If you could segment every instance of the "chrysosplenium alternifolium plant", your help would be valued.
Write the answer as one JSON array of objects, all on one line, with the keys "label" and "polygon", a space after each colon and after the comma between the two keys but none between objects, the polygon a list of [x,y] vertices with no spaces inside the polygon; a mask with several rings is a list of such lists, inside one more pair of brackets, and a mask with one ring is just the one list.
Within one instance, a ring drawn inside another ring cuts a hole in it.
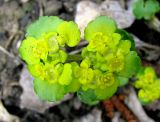
[{"label": "chrysosplenium alternifolium plant", "polygon": [[[21,44],[19,51],[21,58],[26,61],[29,72],[33,75],[34,79],[34,87],[35,91],[42,100],[53,101],[59,100],[63,98],[65,94],[75,92],[77,92],[77,94],[83,102],[90,104],[94,104],[101,100],[110,98],[117,90],[118,87],[123,85],[127,83],[129,78],[133,75],[139,70],[140,64],[140,60],[135,51],[135,47],[134,42],[132,38],[128,33],[123,30],[118,29],[115,22],[111,19],[105,16],[101,16],[90,22],[85,29],[84,34],[84,39],[88,41],[88,45],[82,49],[82,51],[80,55],[81,57],[77,59],[77,54],[70,56],[65,50],[65,46],[72,47],[77,46],[80,41],[80,31],[75,23],[71,21],[67,22],[54,16],[49,17],[45,16],[40,18],[36,22],[30,25],[27,30],[26,38]],[[72,60],[69,58],[72,57]]]},{"label": "chrysosplenium alternifolium plant", "polygon": [[141,70],[139,70],[139,72],[136,77],[137,77],[137,79],[135,83],[134,84],[135,87],[139,89],[140,89],[138,93],[138,96],[141,102],[141,103],[146,104],[150,103],[160,98],[160,79],[158,78],[157,77],[155,72],[153,68],[151,67],[147,67],[145,68],[141,68]]}]

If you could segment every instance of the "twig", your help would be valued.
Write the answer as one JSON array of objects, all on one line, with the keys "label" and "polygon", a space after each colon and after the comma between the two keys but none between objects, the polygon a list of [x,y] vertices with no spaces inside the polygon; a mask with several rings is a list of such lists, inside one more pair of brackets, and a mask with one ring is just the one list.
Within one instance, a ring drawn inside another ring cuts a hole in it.
[{"label": "twig", "polygon": [[43,0],[40,0],[39,3],[40,10],[39,15],[39,16],[43,16],[44,14],[43,7],[44,3]]},{"label": "twig", "polygon": [[88,44],[88,41],[82,40],[79,44],[78,46],[84,46]]},{"label": "twig", "polygon": [[146,24],[151,28],[159,32],[160,32],[160,20],[155,16],[153,17],[151,17],[153,18],[148,21],[146,21]]},{"label": "twig", "polygon": [[5,54],[11,58],[15,58],[15,56],[7,51],[7,50],[0,45],[0,51],[1,51]]},{"label": "twig", "polygon": [[79,48],[73,51],[69,52],[70,56],[71,55],[77,54],[81,52],[84,46],[88,44],[88,42],[84,40],[83,40],[78,44],[77,48],[78,46]]},{"label": "twig", "polygon": [[79,53],[83,50],[81,49],[83,48],[79,49],[69,52],[70,55],[74,55]]},{"label": "twig", "polygon": [[141,105],[139,101],[133,88],[131,86],[129,90],[130,90],[130,92],[128,97],[129,98],[125,100],[125,104],[129,107],[136,116],[140,122],[156,122],[154,120],[148,117]]},{"label": "twig", "polygon": [[1,51],[5,54],[10,58],[12,58],[15,63],[18,64],[23,61],[19,60],[19,58],[17,58],[12,54],[8,52],[5,48],[0,45],[0,51]]},{"label": "twig", "polygon": [[111,100],[107,100],[103,101],[103,104],[107,113],[106,115],[111,118],[113,118],[114,114],[113,112],[114,108],[114,106]]},{"label": "twig", "polygon": [[107,113],[107,116],[111,118],[112,120],[112,122],[115,121],[113,122],[117,122],[116,120],[119,118],[117,114],[116,116],[115,113],[113,113],[114,109],[114,108],[118,110],[122,115],[124,119],[128,122],[138,122],[138,121],[134,115],[127,107],[124,103],[123,103],[125,99],[124,95],[120,95],[118,96],[114,96],[109,100],[107,100],[103,101],[103,104],[105,109]]},{"label": "twig", "polygon": [[14,30],[11,34],[10,32],[10,36],[4,47],[5,49],[9,49],[8,48],[12,43],[12,41],[17,40],[19,39],[16,39],[17,34],[18,36],[23,35],[25,34],[21,31],[16,29],[17,30]]},{"label": "twig", "polygon": [[150,49],[159,50],[160,50],[160,47],[159,46],[153,45],[146,43],[145,42],[141,40],[137,37],[135,35],[131,34],[133,37],[135,41],[136,47],[145,47]]},{"label": "twig", "polygon": [[111,99],[114,105],[118,111],[122,113],[122,115],[126,120],[128,122],[138,122],[138,121],[131,111],[125,106],[126,105],[122,103],[117,96],[113,96]]}]

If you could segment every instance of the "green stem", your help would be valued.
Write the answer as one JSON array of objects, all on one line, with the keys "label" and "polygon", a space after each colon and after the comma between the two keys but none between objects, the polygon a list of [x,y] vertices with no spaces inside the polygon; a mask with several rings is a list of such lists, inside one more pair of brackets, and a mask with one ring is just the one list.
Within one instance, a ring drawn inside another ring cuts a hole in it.
[{"label": "green stem", "polygon": [[82,59],[81,55],[80,54],[77,54],[73,55],[68,55],[67,60],[70,61],[81,61]]}]

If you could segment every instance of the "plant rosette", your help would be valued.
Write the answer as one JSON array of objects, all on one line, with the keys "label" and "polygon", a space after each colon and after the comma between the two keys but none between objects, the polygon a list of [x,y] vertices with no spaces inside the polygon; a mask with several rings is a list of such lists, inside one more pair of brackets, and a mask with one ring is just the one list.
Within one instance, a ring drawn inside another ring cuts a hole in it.
[{"label": "plant rosette", "polygon": [[148,104],[160,98],[160,79],[157,77],[155,72],[153,68],[151,67],[147,67],[145,68],[141,68],[141,69],[137,75],[136,77],[137,79],[134,84],[135,88],[139,89],[138,94],[138,96],[142,104]]},{"label": "plant rosette", "polygon": [[45,16],[40,18],[36,22],[30,25],[27,29],[26,39],[23,40],[21,44],[19,49],[19,53],[21,58],[26,61],[28,69],[34,78],[34,87],[35,91],[39,97],[43,100],[54,101],[62,99],[65,94],[73,92],[77,92],[77,94],[82,101],[89,104],[96,104],[99,100],[108,99],[116,93],[118,87],[122,86],[128,83],[128,79],[137,73],[141,65],[140,59],[135,50],[135,46],[133,38],[129,35],[126,31],[118,29],[114,20],[105,16],[101,16],[90,22],[85,29],[84,35],[84,39],[88,41],[88,45],[82,49],[81,55],[70,55],[66,52],[65,47],[73,47],[77,46],[80,41],[80,31],[77,25],[72,21],[67,22],[54,16],[49,17]]}]

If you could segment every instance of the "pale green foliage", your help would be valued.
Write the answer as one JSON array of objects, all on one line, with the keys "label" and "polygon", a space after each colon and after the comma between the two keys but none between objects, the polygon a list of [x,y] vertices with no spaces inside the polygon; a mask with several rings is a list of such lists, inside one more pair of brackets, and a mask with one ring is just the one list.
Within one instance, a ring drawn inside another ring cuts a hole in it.
[{"label": "pale green foliage", "polygon": [[138,74],[137,75],[137,79],[134,85],[135,87],[139,89],[138,95],[140,100],[143,104],[146,104],[154,101],[160,98],[160,79],[158,79],[154,70],[152,67],[145,67],[147,68],[142,68]]},{"label": "pale green foliage", "polygon": [[141,19],[143,18],[147,20],[151,19],[155,14],[156,13],[160,11],[160,5],[158,1],[156,0],[138,0],[134,3],[133,8],[133,12],[137,19]]},{"label": "pale green foliage", "polygon": [[[96,100],[107,99],[109,99],[117,90],[118,86],[120,86],[124,85],[128,82],[128,78],[129,78],[136,74],[136,73],[139,69],[140,65],[140,60],[135,51],[131,51],[131,47],[134,47],[134,43],[127,38],[123,38],[125,37],[129,37],[126,33],[119,30],[117,32],[115,22],[111,19],[105,16],[101,16],[90,22],[86,28],[85,33],[84,32],[85,38],[89,43],[82,51],[82,55],[83,59],[80,65],[80,81],[82,85],[82,90],[87,92],[88,94],[88,90],[93,92],[91,93],[96,95]],[[78,95],[83,97],[81,99],[85,98],[84,101],[87,102],[86,98],[83,95]],[[89,97],[86,97],[88,98],[88,102],[90,102]],[[92,96],[91,99],[93,99]]]},{"label": "pale green foliage", "polygon": [[130,35],[126,31],[117,29],[116,23],[111,19],[105,16],[100,16],[94,20],[89,23],[85,29],[84,38],[89,42],[87,46],[82,49],[81,56],[75,55],[69,55],[65,50],[65,46],[73,47],[79,44],[80,38],[80,31],[75,23],[71,21],[69,22],[62,20],[57,17],[40,17],[40,19],[34,23],[30,25],[27,29],[27,33],[26,38],[21,44],[19,51],[21,58],[25,60],[27,64],[28,69],[35,79],[34,80],[34,87],[35,91],[41,99],[50,101],[54,101],[62,99],[65,94],[72,92],[76,92],[81,100],[86,103],[91,104],[96,104],[99,100],[108,99],[113,96],[119,86],[123,86],[127,83],[129,78],[136,74],[139,69],[140,65],[140,60],[136,52],[134,51],[135,47],[134,42]]},{"label": "pale green foliage", "polygon": [[[40,97],[41,99],[51,101],[55,101],[63,98],[64,95],[69,92],[73,92],[78,90],[80,86],[75,77],[76,77],[72,70],[76,70],[75,68],[78,64],[74,62],[75,63],[66,63],[66,62],[68,55],[64,50],[64,46],[67,45],[71,47],[75,46],[79,43],[80,39],[80,31],[75,23],[71,21],[69,22],[62,20],[57,17],[52,17],[54,16],[49,17],[45,16],[44,17],[40,17],[39,20],[32,24],[27,28],[27,33],[26,38],[21,44],[19,51],[21,58],[25,60],[28,65],[29,66],[27,66],[30,72],[34,77],[35,78],[34,83],[34,88],[36,92]],[[73,29],[74,33],[71,33]]]},{"label": "pale green foliage", "polygon": [[26,37],[33,37],[37,39],[38,38],[40,38],[44,35],[50,32],[57,32],[58,26],[64,21],[55,16],[49,16],[51,17],[45,16],[42,17],[40,17],[39,20],[32,24],[27,28],[27,32]]}]

